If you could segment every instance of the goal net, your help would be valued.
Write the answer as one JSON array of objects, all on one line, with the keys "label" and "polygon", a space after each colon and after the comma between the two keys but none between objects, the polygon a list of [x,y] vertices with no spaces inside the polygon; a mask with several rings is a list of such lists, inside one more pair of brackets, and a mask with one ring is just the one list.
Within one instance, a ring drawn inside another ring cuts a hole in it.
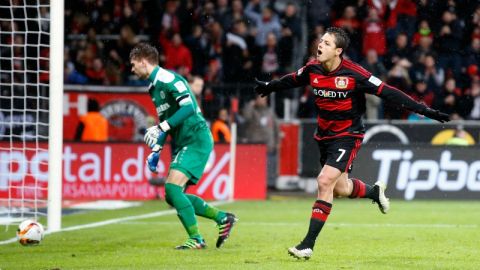
[{"label": "goal net", "polygon": [[[61,171],[62,115],[61,106],[63,78],[63,15],[58,14],[60,5],[63,14],[63,1],[55,0],[0,0],[0,224],[6,225],[18,223],[27,218],[33,218],[41,221],[51,229],[56,230],[60,229],[61,203]],[[54,56],[61,59],[53,60]],[[61,20],[60,25],[55,20]],[[62,17],[53,20],[57,16]]]}]

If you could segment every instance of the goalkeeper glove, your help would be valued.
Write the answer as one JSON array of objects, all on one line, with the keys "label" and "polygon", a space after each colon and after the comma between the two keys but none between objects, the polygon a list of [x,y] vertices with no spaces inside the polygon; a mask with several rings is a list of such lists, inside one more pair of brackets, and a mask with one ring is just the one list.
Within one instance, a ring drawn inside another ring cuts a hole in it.
[{"label": "goalkeeper glove", "polygon": [[434,109],[427,107],[426,107],[419,113],[431,119],[437,120],[438,121],[442,123],[450,121],[449,115]]},{"label": "goalkeeper glove", "polygon": [[150,171],[154,173],[157,173],[157,167],[159,160],[161,148],[157,151],[152,151],[148,156],[146,160],[146,163]]},{"label": "goalkeeper glove", "polygon": [[164,134],[164,133],[170,129],[170,127],[167,121],[164,121],[158,125],[153,126],[147,129],[144,138],[145,143],[151,148],[153,149],[155,145],[156,145],[158,141]]},{"label": "goalkeeper glove", "polygon": [[267,82],[261,81],[256,78],[255,79],[255,84],[254,91],[259,95],[262,97],[266,97],[267,96],[273,92],[273,89],[269,88],[269,82]]}]

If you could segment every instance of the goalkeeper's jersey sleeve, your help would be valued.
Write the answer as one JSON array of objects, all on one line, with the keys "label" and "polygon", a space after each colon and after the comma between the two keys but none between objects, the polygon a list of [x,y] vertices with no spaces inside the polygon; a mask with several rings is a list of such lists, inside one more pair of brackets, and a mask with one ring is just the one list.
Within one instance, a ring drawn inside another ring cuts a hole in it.
[{"label": "goalkeeper's jersey sleeve", "polygon": [[182,77],[174,72],[162,68],[157,65],[149,77],[151,84],[149,88],[149,93],[156,108],[156,111],[160,122],[167,121],[172,128],[167,132],[174,138],[176,146],[183,146],[193,141],[199,129],[208,129],[207,124],[202,114],[194,96],[186,80]]}]

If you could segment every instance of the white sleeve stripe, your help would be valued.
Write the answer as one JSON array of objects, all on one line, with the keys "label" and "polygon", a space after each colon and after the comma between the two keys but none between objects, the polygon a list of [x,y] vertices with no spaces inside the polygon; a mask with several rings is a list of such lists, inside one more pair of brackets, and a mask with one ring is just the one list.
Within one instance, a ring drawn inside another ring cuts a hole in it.
[{"label": "white sleeve stripe", "polygon": [[187,98],[183,98],[185,99],[180,100],[179,105],[181,106],[186,105],[192,103],[192,99],[189,97]]}]

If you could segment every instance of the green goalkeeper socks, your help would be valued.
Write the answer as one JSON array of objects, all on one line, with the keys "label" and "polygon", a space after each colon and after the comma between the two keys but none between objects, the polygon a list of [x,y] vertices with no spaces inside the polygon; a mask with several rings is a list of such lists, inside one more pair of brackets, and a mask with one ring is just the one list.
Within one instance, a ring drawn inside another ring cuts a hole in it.
[{"label": "green goalkeeper socks", "polygon": [[216,208],[211,206],[208,204],[201,198],[197,196],[190,194],[185,194],[186,196],[190,201],[195,211],[195,214],[206,218],[214,220],[218,223],[220,223],[222,219],[226,217],[226,213]]},{"label": "green goalkeeper socks", "polygon": [[165,186],[166,199],[170,202],[177,211],[178,216],[189,236],[191,238],[203,239],[199,232],[198,224],[196,220],[195,214],[195,210],[190,201],[184,193],[182,187],[171,183],[166,183]]}]

